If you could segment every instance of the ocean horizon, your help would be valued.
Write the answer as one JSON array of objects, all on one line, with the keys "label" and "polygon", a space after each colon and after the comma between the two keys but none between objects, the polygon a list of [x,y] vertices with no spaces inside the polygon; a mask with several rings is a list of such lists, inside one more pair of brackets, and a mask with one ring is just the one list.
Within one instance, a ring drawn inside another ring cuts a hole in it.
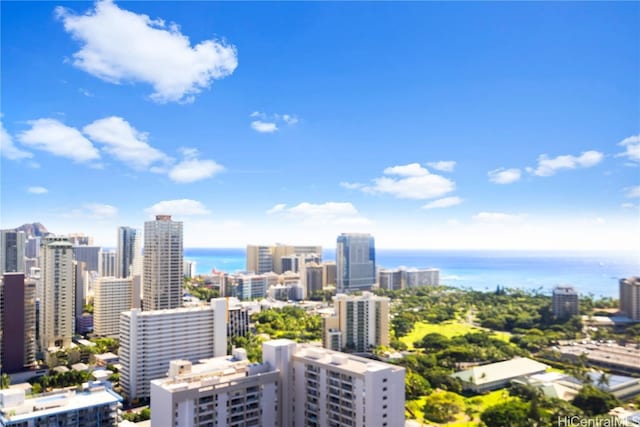
[{"label": "ocean horizon", "polygon": [[[407,267],[428,268],[438,268],[440,272],[440,284],[445,285],[482,291],[493,291],[497,286],[539,291],[550,294],[553,287],[559,284],[573,285],[582,295],[592,294],[597,297],[619,297],[619,279],[640,275],[640,253],[618,252],[577,251],[473,250],[376,249],[376,266],[387,268]],[[196,274],[209,274],[213,269],[226,272],[242,271],[246,269],[246,248],[184,248],[184,259],[196,262]],[[335,249],[324,249],[323,260],[335,260]]]}]

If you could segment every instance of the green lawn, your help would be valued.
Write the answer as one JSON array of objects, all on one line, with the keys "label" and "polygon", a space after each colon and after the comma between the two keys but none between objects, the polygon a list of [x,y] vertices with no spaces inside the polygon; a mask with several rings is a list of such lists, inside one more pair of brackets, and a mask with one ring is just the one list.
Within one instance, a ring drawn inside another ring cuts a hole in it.
[{"label": "green lawn", "polygon": [[[400,338],[400,341],[405,343],[410,349],[413,349],[413,343],[419,340],[427,334],[430,333],[439,333],[450,338],[456,336],[463,335],[472,332],[482,331],[483,329],[464,323],[457,321],[450,321],[438,324],[434,324],[423,322],[417,322],[414,326],[413,330],[407,335]],[[510,334],[506,332],[493,331],[495,337],[505,342],[509,342]]]},{"label": "green lawn", "polygon": [[[514,398],[509,396],[506,390],[497,390],[484,395],[476,396],[464,399],[465,404],[465,408],[471,406],[475,411],[474,420],[470,422],[463,410],[456,416],[456,420],[442,425],[450,427],[464,427],[477,426],[480,414],[487,408],[494,405]],[[424,407],[426,396],[419,399],[406,402],[406,407],[412,411],[414,416],[412,417],[408,411],[406,412],[407,419],[414,419],[422,422],[424,416],[422,409]],[[428,424],[437,425],[436,423],[423,421]]]}]

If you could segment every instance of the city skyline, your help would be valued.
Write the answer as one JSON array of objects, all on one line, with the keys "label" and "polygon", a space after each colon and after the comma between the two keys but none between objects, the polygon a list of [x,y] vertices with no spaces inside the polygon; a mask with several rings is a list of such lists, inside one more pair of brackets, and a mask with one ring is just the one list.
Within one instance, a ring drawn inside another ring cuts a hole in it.
[{"label": "city skyline", "polygon": [[169,2],[120,3],[2,2],[2,181],[0,229],[38,221],[57,234],[84,232],[95,237],[95,245],[115,247],[117,226],[140,228],[157,214],[167,214],[184,223],[184,247],[234,247],[280,241],[335,247],[335,237],[344,232],[372,233],[379,248],[485,249],[635,249],[632,236],[639,231],[640,108],[638,3],[560,3],[368,3],[269,3],[243,4],[200,2],[185,4]]}]

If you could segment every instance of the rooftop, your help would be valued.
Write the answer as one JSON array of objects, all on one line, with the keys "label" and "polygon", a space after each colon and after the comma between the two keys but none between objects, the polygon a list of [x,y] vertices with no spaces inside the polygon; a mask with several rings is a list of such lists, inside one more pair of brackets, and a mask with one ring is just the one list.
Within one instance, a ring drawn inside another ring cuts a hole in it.
[{"label": "rooftop", "polygon": [[518,377],[529,375],[546,370],[549,366],[528,358],[515,358],[510,360],[480,366],[476,366],[467,370],[456,372],[453,376],[458,378],[463,381],[469,382],[478,385],[486,384]]},{"label": "rooftop", "polygon": [[[364,374],[368,372],[373,372],[385,370],[398,371],[403,370],[404,368],[389,364],[349,354],[326,349],[306,344],[298,344],[293,358],[301,359],[326,365],[330,365],[343,370],[358,374]],[[286,340],[276,340],[279,341],[288,341]]]}]

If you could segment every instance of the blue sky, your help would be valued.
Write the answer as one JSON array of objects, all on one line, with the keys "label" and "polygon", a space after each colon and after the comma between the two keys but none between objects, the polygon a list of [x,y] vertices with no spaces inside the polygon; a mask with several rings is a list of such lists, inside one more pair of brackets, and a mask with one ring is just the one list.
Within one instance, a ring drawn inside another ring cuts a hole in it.
[{"label": "blue sky", "polygon": [[122,2],[97,2],[1,2],[2,159],[1,228],[39,220],[55,233],[84,232],[95,236],[96,243],[113,247],[118,224],[139,227],[155,213],[168,213],[185,222],[185,246],[241,247],[248,243],[296,242],[333,246],[339,232],[372,232],[381,248],[633,249],[640,229],[640,3],[517,2],[470,3]]}]

